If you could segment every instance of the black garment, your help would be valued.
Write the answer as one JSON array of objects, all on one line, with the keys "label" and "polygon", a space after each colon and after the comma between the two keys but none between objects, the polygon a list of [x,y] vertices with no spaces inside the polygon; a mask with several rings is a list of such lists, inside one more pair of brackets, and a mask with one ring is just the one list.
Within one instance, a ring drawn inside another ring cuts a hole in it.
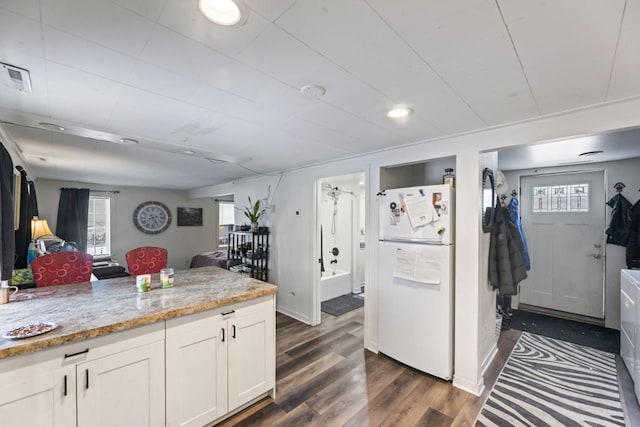
[{"label": "black garment", "polygon": [[491,284],[494,289],[498,289],[501,295],[517,295],[517,284],[527,277],[524,265],[524,247],[518,230],[511,220],[508,209],[504,207],[496,207],[494,213],[494,223],[491,230],[489,261],[489,279]]},{"label": "black garment", "polygon": [[631,225],[630,210],[632,205],[622,194],[618,193],[609,200],[606,204],[612,208],[610,223],[606,231],[607,237],[607,244],[614,244],[626,247],[629,236]]},{"label": "black garment", "polygon": [[629,238],[627,243],[626,256],[627,268],[640,268],[640,200],[633,205],[630,212],[631,224]]},{"label": "black garment", "polygon": [[65,240],[76,243],[81,252],[86,252],[87,248],[87,235],[89,199],[90,189],[62,188],[59,201],[57,222],[56,227],[56,235]]},{"label": "black garment", "polygon": [[14,212],[13,196],[14,182],[13,184],[14,176],[13,174],[14,166],[10,155],[1,142],[0,144],[0,281],[11,280],[14,263],[15,253]]},{"label": "black garment", "polygon": [[29,194],[30,208],[32,216],[39,216],[39,212],[36,193],[35,188],[34,182],[32,181],[28,181],[29,190]]},{"label": "black garment", "polygon": [[19,229],[15,231],[15,262],[14,267],[17,269],[22,269],[27,268],[27,259],[28,247],[32,240],[31,229],[31,222],[33,215],[31,209],[31,205],[29,191],[29,186],[27,178],[27,174],[21,166],[16,167],[20,172],[21,176],[20,177],[21,182],[20,193],[20,206]]}]

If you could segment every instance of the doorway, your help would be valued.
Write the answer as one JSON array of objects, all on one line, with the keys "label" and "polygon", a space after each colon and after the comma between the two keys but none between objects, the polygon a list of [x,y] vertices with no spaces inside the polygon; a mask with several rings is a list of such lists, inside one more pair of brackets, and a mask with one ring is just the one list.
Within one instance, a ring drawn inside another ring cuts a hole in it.
[{"label": "doorway", "polygon": [[321,312],[325,315],[338,316],[364,305],[365,285],[365,189],[364,184],[365,172],[321,178],[316,181],[316,223],[318,263],[315,272],[317,311],[316,324],[321,322]]},{"label": "doorway", "polygon": [[528,305],[591,318],[604,319],[605,249],[604,239],[605,217],[604,170],[595,171],[529,176],[521,176],[521,216],[532,263],[528,278],[521,284],[520,303]]}]

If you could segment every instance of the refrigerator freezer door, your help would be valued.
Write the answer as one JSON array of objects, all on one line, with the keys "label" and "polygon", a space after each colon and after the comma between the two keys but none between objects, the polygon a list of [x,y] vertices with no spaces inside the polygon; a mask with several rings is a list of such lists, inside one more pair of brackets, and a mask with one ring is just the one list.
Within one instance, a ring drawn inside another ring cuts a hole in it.
[{"label": "refrigerator freezer door", "polygon": [[447,380],[451,379],[453,363],[453,325],[452,246],[444,246],[380,242],[379,285],[379,351],[399,361],[419,370]]},{"label": "refrigerator freezer door", "polygon": [[408,240],[421,241],[444,244],[452,244],[453,240],[452,225],[454,221],[454,204],[453,189],[448,185],[433,185],[420,187],[386,190],[385,195],[379,200],[380,206],[380,240]]}]

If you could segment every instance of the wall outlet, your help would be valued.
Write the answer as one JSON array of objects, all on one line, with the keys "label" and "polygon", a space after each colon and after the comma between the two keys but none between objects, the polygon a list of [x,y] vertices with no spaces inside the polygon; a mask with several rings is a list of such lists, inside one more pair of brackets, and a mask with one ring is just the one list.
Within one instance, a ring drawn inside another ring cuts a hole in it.
[{"label": "wall outlet", "polygon": [[300,209],[296,209],[295,212],[295,216],[297,217],[301,217],[302,215],[302,210]]}]

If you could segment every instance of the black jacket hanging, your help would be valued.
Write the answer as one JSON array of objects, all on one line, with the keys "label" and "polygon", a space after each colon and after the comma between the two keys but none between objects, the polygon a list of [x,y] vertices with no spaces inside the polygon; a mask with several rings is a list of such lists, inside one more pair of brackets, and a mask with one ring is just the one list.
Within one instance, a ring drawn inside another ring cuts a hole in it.
[{"label": "black jacket hanging", "polygon": [[489,277],[490,283],[493,289],[498,289],[501,295],[517,295],[517,284],[528,277],[524,265],[524,250],[523,243],[517,228],[512,222],[507,208],[503,207],[495,207],[494,222],[491,231],[490,242],[489,265]]},{"label": "black jacket hanging", "polygon": [[14,266],[17,269],[22,269],[27,267],[27,257],[28,247],[31,241],[31,224],[32,216],[29,192],[29,186],[26,171],[20,166],[15,167],[20,171],[21,176],[20,199],[20,210],[19,229],[15,231],[15,242],[16,258]]},{"label": "black jacket hanging", "polygon": [[640,268],[640,200],[632,206],[630,213],[631,223],[629,239],[627,243],[626,256],[627,268]]},{"label": "black jacket hanging", "polygon": [[632,205],[622,194],[618,193],[609,200],[606,204],[612,208],[610,223],[606,231],[607,237],[607,244],[613,244],[622,246],[626,246],[628,241],[631,228],[631,223],[630,212]]}]

